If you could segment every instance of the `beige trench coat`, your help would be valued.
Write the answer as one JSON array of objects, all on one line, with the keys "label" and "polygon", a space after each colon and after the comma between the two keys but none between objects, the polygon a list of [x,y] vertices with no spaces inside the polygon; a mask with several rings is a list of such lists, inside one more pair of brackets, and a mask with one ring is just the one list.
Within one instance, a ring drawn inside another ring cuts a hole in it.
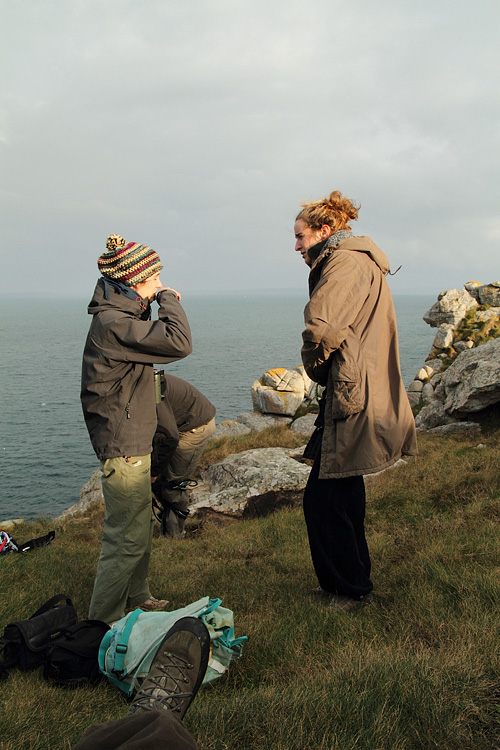
[{"label": "beige trench coat", "polygon": [[351,237],[340,242],[338,246],[324,248],[312,266],[309,280],[310,300],[304,311],[306,329],[303,333],[302,361],[308,374],[314,381],[326,386],[326,400],[319,479],[336,478],[374,473],[390,466],[404,455],[416,455],[417,445],[414,419],[401,376],[396,319],[392,298],[385,276],[389,269],[387,257],[369,237]]}]

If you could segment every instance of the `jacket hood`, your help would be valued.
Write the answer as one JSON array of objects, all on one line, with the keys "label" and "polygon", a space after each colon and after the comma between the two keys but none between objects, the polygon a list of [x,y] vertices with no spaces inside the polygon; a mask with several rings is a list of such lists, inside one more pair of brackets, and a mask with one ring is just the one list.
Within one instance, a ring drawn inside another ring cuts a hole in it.
[{"label": "jacket hood", "polygon": [[[313,268],[320,262],[329,255],[333,253],[337,250],[347,250],[367,253],[385,275],[390,271],[390,266],[388,258],[382,250],[367,236],[353,236],[340,241],[340,243],[334,247],[323,247],[320,252],[312,267]],[[327,245],[326,241],[323,245]]]},{"label": "jacket hood", "polygon": [[139,318],[143,318],[148,316],[150,309],[150,304],[139,295],[134,296],[133,291],[130,296],[123,293],[113,286],[106,283],[106,279],[100,278],[97,283],[91,300],[88,306],[88,314],[95,315],[100,312],[108,310],[119,309],[124,312],[129,313]]}]

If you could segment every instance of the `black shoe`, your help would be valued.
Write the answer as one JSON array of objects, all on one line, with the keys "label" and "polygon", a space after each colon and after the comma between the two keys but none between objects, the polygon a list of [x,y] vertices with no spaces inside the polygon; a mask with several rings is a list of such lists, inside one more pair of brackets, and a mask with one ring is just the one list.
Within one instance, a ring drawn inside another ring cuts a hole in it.
[{"label": "black shoe", "polygon": [[138,711],[157,710],[169,710],[175,712],[179,719],[182,719],[200,686],[206,671],[210,652],[210,637],[207,627],[200,619],[193,617],[186,617],[177,621],[168,632],[159,647],[147,675],[130,706],[128,714],[132,714]]},{"label": "black shoe", "polygon": [[355,611],[364,607],[371,603],[373,599],[373,593],[369,593],[356,599],[343,595],[334,594],[330,602],[329,607],[339,609],[345,612],[350,612]]}]

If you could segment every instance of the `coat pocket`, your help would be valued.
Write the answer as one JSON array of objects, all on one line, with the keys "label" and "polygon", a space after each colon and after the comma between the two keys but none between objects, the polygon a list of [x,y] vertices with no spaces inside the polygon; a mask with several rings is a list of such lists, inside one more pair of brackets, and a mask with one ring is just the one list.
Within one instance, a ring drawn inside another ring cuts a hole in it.
[{"label": "coat pocket", "polygon": [[366,400],[363,387],[363,379],[360,370],[356,364],[343,361],[339,362],[333,361],[329,374],[329,383],[327,389],[329,391],[331,412],[330,416],[334,419],[342,419],[358,413],[364,409]]}]

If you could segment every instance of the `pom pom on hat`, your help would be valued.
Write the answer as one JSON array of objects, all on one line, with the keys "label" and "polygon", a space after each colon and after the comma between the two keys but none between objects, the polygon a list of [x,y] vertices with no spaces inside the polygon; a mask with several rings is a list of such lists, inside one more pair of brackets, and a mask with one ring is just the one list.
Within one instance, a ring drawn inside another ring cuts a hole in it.
[{"label": "pom pom on hat", "polygon": [[128,286],[134,286],[160,271],[163,267],[157,252],[147,246],[132,242],[127,242],[119,235],[113,234],[108,237],[106,243],[107,251],[98,260],[98,267],[103,276],[120,282]]}]

